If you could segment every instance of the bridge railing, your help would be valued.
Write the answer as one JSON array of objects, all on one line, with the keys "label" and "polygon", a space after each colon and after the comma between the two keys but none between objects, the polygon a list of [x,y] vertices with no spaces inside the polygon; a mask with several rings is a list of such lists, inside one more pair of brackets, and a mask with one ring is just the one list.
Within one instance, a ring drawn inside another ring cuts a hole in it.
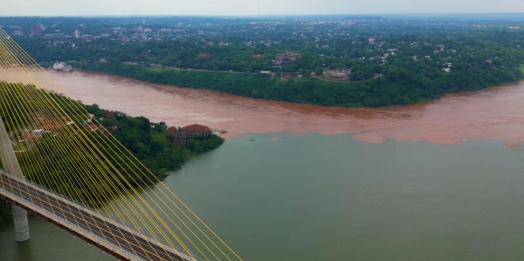
[{"label": "bridge railing", "polygon": [[[88,230],[81,227],[67,219],[57,215],[53,213],[53,212],[41,207],[38,205],[7,190],[0,186],[0,193],[9,198],[14,199],[15,203],[22,205],[27,208],[37,213],[47,219],[71,230],[78,234],[83,236],[96,243],[103,246],[111,251],[120,255],[130,260],[136,261],[140,261],[141,259],[135,255],[135,254],[125,250],[111,242],[99,236]],[[0,171],[0,175],[5,175],[6,172]]]},{"label": "bridge railing", "polygon": [[[130,260],[142,260],[131,252],[125,250],[104,238],[99,236],[88,230],[81,227],[77,224],[55,214],[51,211],[45,209],[24,198],[18,196],[1,187],[0,188],[0,193],[1,193],[17,200],[19,204],[23,203],[28,208],[40,214],[46,218],[66,227],[81,235],[85,235],[90,240],[107,248]],[[22,179],[8,175],[10,178],[27,184],[40,191],[50,196],[58,199],[76,207],[81,208],[90,215],[95,216],[115,226],[124,231],[126,231],[146,240],[147,241],[152,244],[158,245],[164,249],[171,249],[183,258],[189,261],[205,261],[207,260],[191,253],[188,256],[184,251],[177,247],[168,246],[140,232],[118,223],[98,213],[92,208],[83,207],[84,205],[75,203],[75,201],[47,189],[33,182],[27,180],[27,178]],[[0,170],[0,175],[7,175],[6,172]],[[58,195],[61,198],[57,198]]]}]

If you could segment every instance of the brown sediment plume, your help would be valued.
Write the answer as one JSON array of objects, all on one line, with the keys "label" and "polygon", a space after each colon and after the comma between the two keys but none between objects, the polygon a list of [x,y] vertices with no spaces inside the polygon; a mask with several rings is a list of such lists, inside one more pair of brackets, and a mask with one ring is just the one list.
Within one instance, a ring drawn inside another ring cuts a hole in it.
[{"label": "brown sediment plume", "polygon": [[506,147],[515,149],[520,148],[521,144],[513,143],[506,143]]},{"label": "brown sediment plume", "polygon": [[150,84],[135,80],[110,75],[81,72],[68,73],[50,72],[74,98],[88,104],[97,103],[101,108],[122,111],[132,116],[144,116],[155,122],[163,121],[169,125],[180,126],[198,123],[214,128],[227,130],[226,138],[248,133],[288,132],[298,134],[310,133],[331,134],[341,134],[352,133],[354,139],[365,142],[380,143],[387,139],[402,141],[418,141],[445,144],[461,143],[467,139],[484,140],[489,139],[503,141],[509,144],[524,144],[524,81],[517,82],[479,91],[448,95],[438,100],[415,105],[380,108],[335,108],[279,102],[241,97],[209,91]]}]

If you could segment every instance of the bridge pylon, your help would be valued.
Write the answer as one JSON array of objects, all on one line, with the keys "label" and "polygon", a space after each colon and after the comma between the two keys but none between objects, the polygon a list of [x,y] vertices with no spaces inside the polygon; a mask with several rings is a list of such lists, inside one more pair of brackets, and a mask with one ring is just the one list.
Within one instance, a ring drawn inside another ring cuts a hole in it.
[{"label": "bridge pylon", "polygon": [[[19,164],[16,158],[15,153],[8,134],[2,119],[0,118],[0,157],[2,164],[9,175],[15,176],[19,178],[24,178],[24,177]],[[19,242],[25,241],[29,239],[30,237],[28,219],[26,210],[12,203],[12,207],[14,226],[15,236],[15,240]]]}]

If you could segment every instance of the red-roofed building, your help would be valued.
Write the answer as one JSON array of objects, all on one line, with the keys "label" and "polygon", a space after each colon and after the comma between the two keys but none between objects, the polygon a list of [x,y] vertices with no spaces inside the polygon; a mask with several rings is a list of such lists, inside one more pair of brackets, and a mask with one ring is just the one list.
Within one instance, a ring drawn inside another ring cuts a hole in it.
[{"label": "red-roofed building", "polygon": [[41,130],[35,130],[31,132],[30,130],[23,130],[21,133],[21,139],[28,141],[26,142],[40,141],[44,132],[44,131],[40,129]]},{"label": "red-roofed building", "polygon": [[97,131],[99,128],[100,127],[93,123],[86,123],[85,125],[87,129],[89,129],[91,131]]},{"label": "red-roofed building", "polygon": [[109,126],[111,127],[107,127],[106,130],[109,134],[110,133],[114,134],[119,131],[119,126]]},{"label": "red-roofed building", "polygon": [[189,125],[184,127],[179,131],[174,127],[167,128],[172,138],[173,143],[183,146],[185,146],[187,139],[204,139],[209,137],[212,135],[212,131],[209,127],[196,124],[192,124],[194,125]]},{"label": "red-roofed building", "polygon": [[182,128],[184,129],[182,129],[185,133],[193,135],[208,136],[212,134],[212,132],[210,128],[206,126],[195,124],[191,125],[189,125]]},{"label": "red-roofed building", "polygon": [[116,118],[115,114],[114,114],[110,112],[106,114],[104,118],[105,119],[116,119]]},{"label": "red-roofed building", "polygon": [[172,134],[177,131],[177,128],[173,126],[172,126],[168,128],[167,127],[167,132],[170,134]]},{"label": "red-roofed building", "polygon": [[31,132],[28,130],[23,130],[21,133],[21,138],[25,140],[30,139],[32,136]]},{"label": "red-roofed building", "polygon": [[301,55],[299,54],[297,54],[291,51],[288,51],[284,54],[277,54],[273,63],[277,65],[284,64],[292,63],[298,60],[299,59],[301,59]]}]

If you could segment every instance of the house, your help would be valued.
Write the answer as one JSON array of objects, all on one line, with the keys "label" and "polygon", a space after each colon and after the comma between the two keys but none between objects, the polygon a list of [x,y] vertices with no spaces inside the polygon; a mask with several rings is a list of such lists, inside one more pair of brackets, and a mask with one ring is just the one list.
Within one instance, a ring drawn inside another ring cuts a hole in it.
[{"label": "house", "polygon": [[25,140],[32,138],[31,132],[28,130],[23,130],[21,133],[21,137],[24,141]]},{"label": "house", "polygon": [[336,71],[332,71],[328,73],[329,77],[334,78],[343,78],[347,77],[347,73]]},{"label": "house", "polygon": [[119,126],[110,126],[106,128],[105,131],[107,133],[115,134],[115,133],[119,131]]},{"label": "house", "polygon": [[180,131],[175,127],[169,127],[167,130],[171,137],[172,142],[181,146],[185,146],[188,139],[205,139],[209,137],[213,134],[212,130],[208,127],[202,125],[194,124],[183,127]]},{"label": "house", "polygon": [[33,130],[33,131],[26,129],[20,133],[20,138],[17,140],[22,141],[38,141],[42,140],[42,137],[45,132],[43,129]]},{"label": "house", "polygon": [[195,124],[191,125],[189,125],[182,128],[182,132],[189,136],[202,137],[206,137],[211,135],[212,133],[211,129],[209,127],[201,125]]},{"label": "house", "polygon": [[110,112],[108,113],[104,116],[104,119],[116,119],[116,118],[115,114],[114,114]]},{"label": "house", "polygon": [[210,54],[206,53],[201,53],[200,55],[199,53],[197,57],[200,59],[206,59],[210,58]]},{"label": "house", "polygon": [[170,127],[165,130],[170,134],[172,134],[177,131],[177,128],[173,126]]},{"label": "house", "polygon": [[256,59],[260,58],[263,58],[263,54],[252,54],[253,59],[254,58],[258,58]]},{"label": "house", "polygon": [[100,127],[95,124],[90,122],[91,123],[86,123],[85,125],[88,130],[93,131],[97,131],[99,128]]},{"label": "house", "polygon": [[351,73],[351,69],[347,68],[345,69],[337,69],[324,72],[324,76],[327,78],[329,78],[335,80],[349,80],[349,74]]},{"label": "house", "polygon": [[44,129],[36,129],[38,130],[33,130],[33,135],[39,137],[43,136],[45,132],[44,133]]},{"label": "house", "polygon": [[291,51],[287,51],[286,53],[282,54],[277,54],[273,63],[277,65],[284,64],[292,63],[296,61],[301,58],[301,55],[299,54],[294,53]]}]

